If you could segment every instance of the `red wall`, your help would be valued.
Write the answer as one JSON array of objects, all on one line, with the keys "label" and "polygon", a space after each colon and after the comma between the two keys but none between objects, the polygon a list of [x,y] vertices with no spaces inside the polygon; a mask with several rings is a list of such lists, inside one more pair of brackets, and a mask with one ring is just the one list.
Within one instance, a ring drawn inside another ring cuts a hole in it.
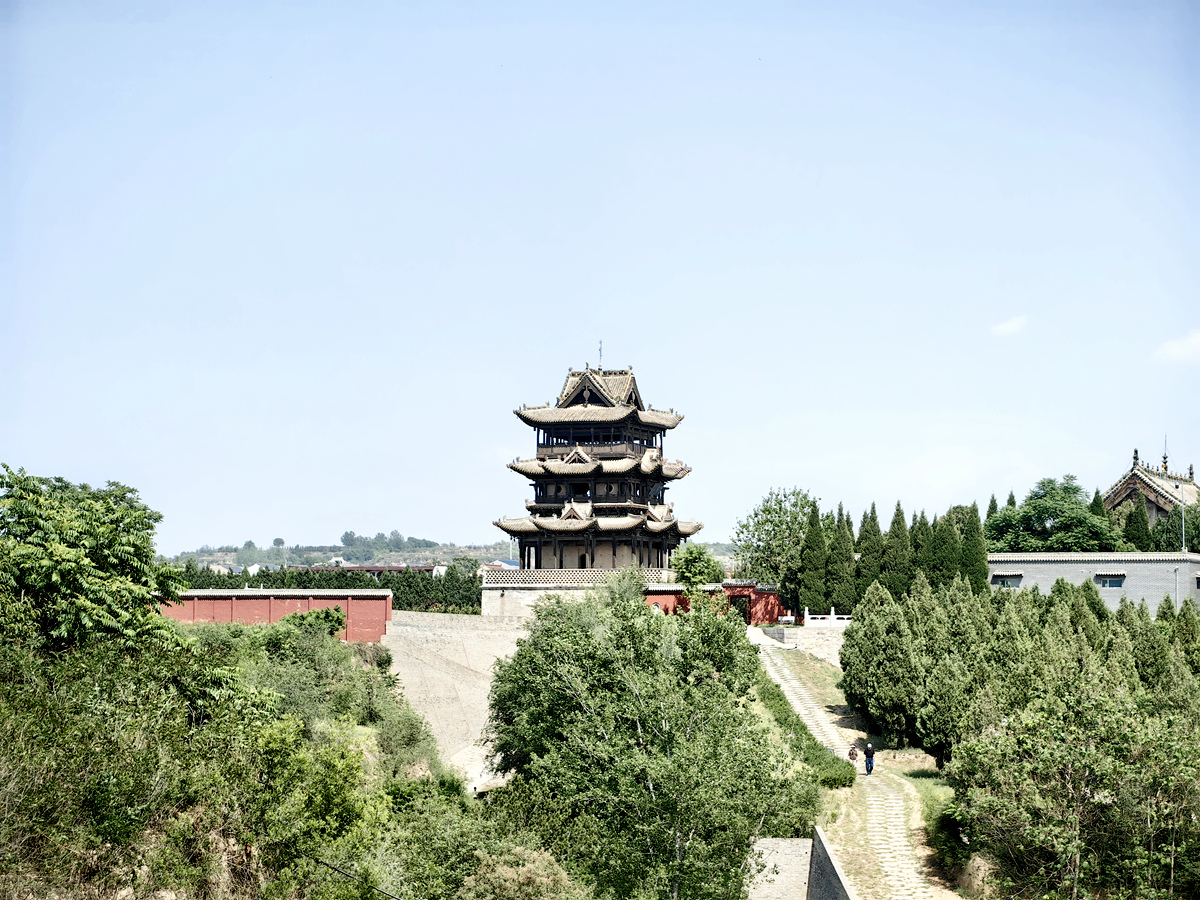
[{"label": "red wall", "polygon": [[[788,614],[775,592],[761,591],[756,586],[740,585],[727,585],[722,588],[730,604],[736,598],[747,598],[751,625],[774,624],[778,622],[779,617]],[[645,595],[645,602],[648,607],[656,603],[664,613],[671,614],[688,611],[688,604],[681,587],[678,593],[663,593],[657,592]]]},{"label": "red wall", "polygon": [[345,612],[347,625],[339,638],[350,641],[378,642],[384,634],[391,611],[391,596],[356,597],[352,595],[312,597],[272,597],[269,591],[257,590],[251,596],[235,593],[217,596],[197,596],[181,593],[181,604],[165,604],[160,608],[163,614],[178,621],[189,623],[222,623],[261,624],[278,622],[285,615],[338,606]]}]

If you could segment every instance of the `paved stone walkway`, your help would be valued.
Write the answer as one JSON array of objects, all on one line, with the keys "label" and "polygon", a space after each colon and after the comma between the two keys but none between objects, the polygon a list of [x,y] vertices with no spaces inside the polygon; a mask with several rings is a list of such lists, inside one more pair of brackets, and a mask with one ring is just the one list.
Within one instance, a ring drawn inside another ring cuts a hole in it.
[{"label": "paved stone walkway", "polygon": [[[935,890],[925,875],[920,864],[912,826],[917,799],[908,792],[898,777],[877,768],[872,776],[866,777],[861,769],[853,790],[865,792],[867,805],[867,831],[871,838],[871,846],[889,895],[894,900],[930,900],[947,895],[946,890]],[[761,658],[765,671],[775,681],[817,739],[840,755],[853,743],[865,746],[866,735],[839,727],[831,721],[828,711],[813,698],[807,688],[785,663],[783,657],[786,653],[803,651],[783,650],[777,642],[764,640],[751,635],[752,641],[763,646]],[[852,884],[857,893],[878,896],[880,886]]]}]

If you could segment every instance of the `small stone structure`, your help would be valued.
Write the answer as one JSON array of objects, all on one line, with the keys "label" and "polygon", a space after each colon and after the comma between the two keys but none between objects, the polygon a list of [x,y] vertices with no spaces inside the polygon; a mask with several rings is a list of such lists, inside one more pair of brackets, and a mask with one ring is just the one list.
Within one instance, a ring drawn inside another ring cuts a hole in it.
[{"label": "small stone structure", "polygon": [[830,608],[828,614],[822,614],[810,611],[808,607],[804,609],[804,626],[812,627],[846,628],[852,620],[852,615],[838,615],[834,607]]},{"label": "small stone structure", "polygon": [[247,625],[273,623],[290,614],[340,606],[346,617],[346,627],[339,636],[343,640],[353,641],[378,642],[384,635],[391,615],[392,591],[384,589],[199,589],[179,593],[180,604],[163,604],[160,611],[167,617],[190,624],[238,623]]},{"label": "small stone structure", "polygon": [[856,896],[849,884],[829,845],[823,832],[819,826],[815,826],[812,842],[806,900],[856,900]]}]

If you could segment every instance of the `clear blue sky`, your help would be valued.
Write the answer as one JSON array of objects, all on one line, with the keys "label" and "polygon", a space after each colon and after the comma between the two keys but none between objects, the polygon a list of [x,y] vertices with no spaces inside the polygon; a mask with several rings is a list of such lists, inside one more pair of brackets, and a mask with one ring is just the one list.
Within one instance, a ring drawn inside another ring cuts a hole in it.
[{"label": "clear blue sky", "polygon": [[1135,448],[1157,461],[1166,433],[1175,469],[1200,460],[1200,184],[1197,177],[1200,18],[1193,3],[377,3],[0,1],[0,461],[77,481],[131,483],[164,517],[158,546],[167,554],[209,543],[336,542],[342,531],[391,531],[462,543],[496,540],[495,517],[522,514],[529,487],[504,463],[533,453],[533,436],[511,410],[554,397],[568,368],[586,364],[633,365],[646,400],[687,414],[665,449],[695,469],[670,495],[678,514],[708,523],[700,538],[722,541],[771,486],[798,486],[856,515],[875,500],[886,523],[898,498],[909,512],[1027,491],[1038,478],[1074,472],[1089,491],[1116,480]]}]

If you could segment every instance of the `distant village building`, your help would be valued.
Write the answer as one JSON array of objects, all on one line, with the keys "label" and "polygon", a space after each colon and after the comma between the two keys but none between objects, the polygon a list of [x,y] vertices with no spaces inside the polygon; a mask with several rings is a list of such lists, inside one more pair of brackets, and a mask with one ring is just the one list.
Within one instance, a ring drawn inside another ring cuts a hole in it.
[{"label": "distant village building", "polygon": [[536,457],[510,462],[509,468],[531,480],[535,498],[525,504],[529,514],[518,518],[503,518],[493,523],[519,542],[520,569],[619,569],[632,565],[664,569],[677,545],[703,528],[700,522],[678,520],[665,496],[669,484],[686,476],[692,470],[681,462],[663,458],[663,436],[684,418],[673,411],[655,410],[644,403],[631,369],[596,369],[570,370],[555,404],[517,409],[514,414],[537,432]]},{"label": "distant village building", "polygon": [[1177,505],[1193,506],[1200,502],[1200,490],[1195,481],[1193,465],[1189,465],[1187,475],[1169,472],[1167,453],[1163,454],[1161,468],[1154,468],[1141,463],[1137,449],[1134,449],[1132,467],[1111,487],[1102,496],[1104,506],[1110,511],[1131,498],[1141,498],[1145,505],[1151,529],[1160,518],[1166,517]]}]

